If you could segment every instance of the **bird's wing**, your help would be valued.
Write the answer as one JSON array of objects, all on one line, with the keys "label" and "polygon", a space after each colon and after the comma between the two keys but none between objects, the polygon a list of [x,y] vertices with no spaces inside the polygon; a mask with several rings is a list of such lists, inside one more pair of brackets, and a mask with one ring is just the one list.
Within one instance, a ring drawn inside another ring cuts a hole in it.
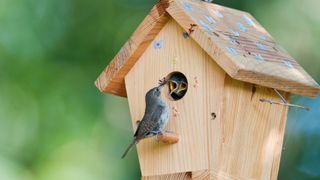
[{"label": "bird's wing", "polygon": [[146,114],[143,118],[138,127],[134,136],[139,139],[142,138],[143,138],[154,129],[158,126],[160,121],[160,117],[163,112],[164,108],[160,106],[156,106],[156,107],[151,110],[153,110],[150,114]]}]

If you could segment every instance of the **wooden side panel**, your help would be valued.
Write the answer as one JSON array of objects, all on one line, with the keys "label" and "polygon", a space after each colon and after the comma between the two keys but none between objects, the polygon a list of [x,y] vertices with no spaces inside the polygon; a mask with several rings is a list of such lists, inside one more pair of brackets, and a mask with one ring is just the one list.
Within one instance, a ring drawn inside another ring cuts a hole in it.
[{"label": "wooden side panel", "polygon": [[[210,166],[212,179],[277,179],[285,127],[287,111],[287,107],[262,103],[258,99],[265,98],[273,100],[280,100],[271,89],[260,87],[255,88],[250,84],[238,81],[226,76],[224,87],[224,92],[220,102],[219,108],[216,119],[210,123],[210,137],[211,141],[210,148]],[[208,98],[207,105],[208,110],[217,108],[216,99]],[[208,97],[216,95],[207,90]],[[210,83],[208,89],[216,87]]]},{"label": "wooden side panel", "polygon": [[[163,78],[173,71],[179,71],[185,74],[189,82],[189,86],[188,91],[184,98],[178,101],[168,101],[172,109],[176,109],[177,113],[172,111],[170,121],[167,128],[179,134],[179,143],[171,145],[160,144],[151,139],[142,141],[138,146],[138,152],[142,175],[145,176],[152,176],[209,169],[208,148],[208,119],[210,115],[204,113],[206,102],[205,87],[205,83],[206,62],[212,61],[208,55],[190,38],[186,39],[183,36],[183,30],[178,26],[174,20],[170,20],[132,69],[125,78],[127,92],[133,124],[135,127],[135,121],[143,117],[145,106],[144,96],[148,90],[157,85],[158,80]],[[226,73],[216,65],[217,73],[224,74]]]},{"label": "wooden side panel", "polygon": [[158,2],[152,9],[130,38],[124,45],[108,66],[105,69],[98,78],[95,83],[95,84],[101,92],[104,92],[120,96],[126,97],[126,94],[124,82],[124,77],[133,66],[152,41],[153,39],[167,22],[169,17],[165,10],[169,5],[168,0],[159,0]]}]

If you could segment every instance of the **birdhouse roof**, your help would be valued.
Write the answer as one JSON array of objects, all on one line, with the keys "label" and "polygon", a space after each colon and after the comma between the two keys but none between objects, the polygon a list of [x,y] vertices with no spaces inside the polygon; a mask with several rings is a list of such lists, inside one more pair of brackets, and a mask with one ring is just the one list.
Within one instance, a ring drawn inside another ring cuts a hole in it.
[{"label": "birdhouse roof", "polygon": [[130,38],[111,62],[101,74],[96,81],[96,85],[101,91],[125,97],[126,93],[124,82],[124,78],[166,23],[172,18],[187,32],[183,35],[187,35],[195,41],[211,58],[233,78],[239,80],[255,84],[306,96],[315,97],[320,91],[319,85],[312,78],[272,37],[249,13],[197,0],[160,0],[154,7]]}]

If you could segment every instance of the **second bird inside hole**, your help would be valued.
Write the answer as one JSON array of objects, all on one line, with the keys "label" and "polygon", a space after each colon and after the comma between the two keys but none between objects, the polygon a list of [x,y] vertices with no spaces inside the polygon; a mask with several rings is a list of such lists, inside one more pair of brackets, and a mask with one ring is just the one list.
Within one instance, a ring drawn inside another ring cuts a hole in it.
[{"label": "second bird inside hole", "polygon": [[174,72],[170,74],[169,73],[168,82],[169,90],[169,94],[174,101],[179,100],[184,97],[188,89],[188,83],[187,79],[184,74],[183,74],[180,72]]}]

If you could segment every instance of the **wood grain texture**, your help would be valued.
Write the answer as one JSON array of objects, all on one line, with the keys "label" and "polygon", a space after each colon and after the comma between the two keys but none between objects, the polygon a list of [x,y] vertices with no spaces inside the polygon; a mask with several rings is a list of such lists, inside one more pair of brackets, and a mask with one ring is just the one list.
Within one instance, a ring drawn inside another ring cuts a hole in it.
[{"label": "wood grain texture", "polygon": [[[235,80],[228,76],[225,77],[224,84],[223,93],[222,97],[210,98],[207,99],[207,111],[218,108],[217,118],[210,123],[209,139],[210,143],[209,147],[211,176],[215,179],[277,179],[285,127],[287,111],[287,107],[281,106],[276,106],[259,102],[260,98],[274,99],[279,100],[279,97],[270,89],[262,87],[258,87],[253,91],[253,85]],[[217,92],[207,91],[208,96],[213,97]]]},{"label": "wood grain texture", "polygon": [[169,4],[168,0],[159,0],[157,4],[153,7],[151,11],[139,26],[130,38],[124,45],[108,66],[104,70],[95,82],[95,84],[101,92],[103,92],[125,97],[126,97],[126,94],[124,82],[124,77],[127,73],[133,66],[141,55],[146,49],[158,33],[166,23],[168,21],[169,17],[165,10]]},{"label": "wood grain texture", "polygon": [[156,5],[109,65],[102,73],[96,81],[96,85],[101,91],[125,97],[126,93],[124,83],[124,77],[133,66],[146,48],[165,24],[169,17],[165,12],[166,10],[183,28],[217,63],[221,67],[233,78],[239,80],[306,96],[315,97],[320,91],[319,85],[304,70],[272,37],[249,13],[197,0],[162,0]]},{"label": "wood grain texture", "polygon": [[188,32],[191,24],[197,25],[190,35],[231,77],[239,80],[298,94],[313,97],[317,95],[320,91],[319,86],[304,70],[279,44],[275,42],[270,34],[248,13],[205,2],[194,0],[174,0],[167,9],[167,10],[172,17]]},{"label": "wood grain texture", "polygon": [[[142,176],[151,176],[193,171],[208,169],[208,161],[207,157],[208,149],[207,131],[208,123],[206,119],[206,114],[201,113],[205,104],[201,104],[193,105],[200,99],[205,99],[204,89],[203,85],[196,88],[189,87],[188,92],[182,100],[178,101],[168,101],[171,108],[179,109],[177,113],[172,111],[167,129],[179,134],[179,142],[172,145],[168,145],[159,143],[152,139],[148,139],[140,142],[137,147]],[[136,120],[141,119],[144,113],[145,107],[145,95],[148,90],[157,85],[157,81],[174,71],[187,72],[186,77],[189,79],[191,87],[195,83],[193,78],[204,79],[205,65],[203,59],[211,60],[209,56],[191,39],[184,39],[182,35],[182,29],[171,19],[165,26],[155,39],[154,42],[163,41],[163,48],[154,48],[152,43],[129,72],[125,78],[127,92],[131,116],[134,124]],[[164,91],[169,91],[165,87]]]},{"label": "wood grain texture", "polygon": [[167,144],[173,144],[178,143],[179,139],[179,135],[174,133],[165,132],[164,134],[160,135],[159,135],[156,137],[158,141],[160,141]]},{"label": "wood grain texture", "polygon": [[180,173],[164,175],[152,176],[147,176],[140,178],[143,180],[190,180],[192,179],[191,174],[191,172],[187,172],[185,173]]},{"label": "wood grain texture", "polygon": [[[157,177],[165,175],[164,177],[185,177],[185,172],[199,172],[207,169],[207,174],[198,174],[198,179],[277,179],[287,112],[287,107],[262,103],[258,99],[267,98],[273,100],[280,100],[271,89],[259,86],[254,89],[252,84],[239,81],[232,78],[191,38],[185,39],[182,35],[184,31],[174,20],[170,20],[154,40],[163,42],[162,48],[149,47],[130,71],[125,78],[133,127],[137,120],[142,118],[145,107],[144,96],[149,89],[157,85],[157,81],[173,71],[180,71],[187,77],[189,84],[188,91],[184,98],[178,101],[169,101],[166,96],[168,89],[162,94],[167,100],[171,108],[177,110],[171,114],[167,129],[179,133],[179,143],[172,145],[167,145],[159,143],[152,139],[148,139],[140,142],[137,147],[142,176]],[[211,116],[212,112],[218,115],[214,120]],[[167,174],[178,174],[173,176]]]},{"label": "wood grain texture", "polygon": [[161,175],[157,176],[147,176],[140,178],[143,180],[209,180],[210,178],[210,171],[206,170],[203,171],[187,172],[178,173],[174,174]]}]

